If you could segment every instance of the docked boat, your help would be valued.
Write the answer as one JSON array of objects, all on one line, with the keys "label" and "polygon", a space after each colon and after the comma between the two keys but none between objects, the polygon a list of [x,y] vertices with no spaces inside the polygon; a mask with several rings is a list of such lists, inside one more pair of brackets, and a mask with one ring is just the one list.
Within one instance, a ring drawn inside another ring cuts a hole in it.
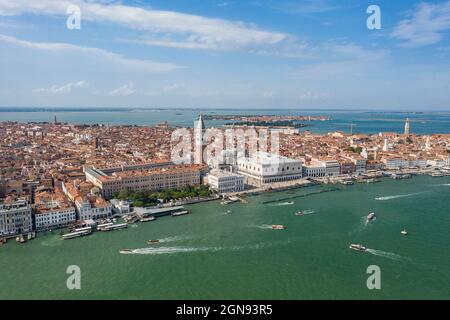
[{"label": "docked boat", "polygon": [[401,232],[402,235],[407,235],[408,233],[406,229],[403,229]]},{"label": "docked boat", "polygon": [[92,232],[91,228],[90,230],[78,231],[73,232],[63,235],[62,238],[64,240],[76,238],[91,234]]},{"label": "docked boat", "polygon": [[26,241],[25,237],[22,235],[20,235],[16,237],[16,241],[20,243],[25,243]]},{"label": "docked boat", "polygon": [[374,212],[372,212],[366,217],[366,221],[369,222],[376,218],[376,216]]},{"label": "docked boat", "polygon": [[129,249],[122,249],[118,251],[122,254],[129,254],[133,253],[133,250]]},{"label": "docked boat", "polygon": [[363,252],[367,250],[368,249],[360,244],[350,244],[349,248],[354,250]]},{"label": "docked boat", "polygon": [[272,225],[271,228],[275,230],[281,230],[286,229],[286,226],[280,225]]},{"label": "docked boat", "polygon": [[443,177],[447,175],[442,172],[434,172],[430,174],[432,177]]},{"label": "docked boat", "polygon": [[123,229],[128,227],[128,225],[127,223],[124,223],[120,224],[114,224],[108,225],[98,229],[100,231],[107,231]]},{"label": "docked boat", "polygon": [[346,180],[341,182],[343,183],[341,184],[346,185],[352,185],[355,183],[351,180]]},{"label": "docked boat", "polygon": [[381,182],[381,180],[374,178],[369,178],[371,179],[367,179],[366,182],[369,183],[376,183]]},{"label": "docked boat", "polygon": [[155,244],[160,243],[160,240],[156,239],[151,239],[153,240],[148,240],[148,242],[146,243],[151,244]]},{"label": "docked boat", "polygon": [[151,217],[146,217],[141,219],[140,221],[143,222],[147,222],[154,221],[156,218],[153,216],[149,216]]},{"label": "docked boat", "polygon": [[298,216],[303,216],[304,215],[304,211],[299,211],[294,214]]},{"label": "docked boat", "polygon": [[171,214],[173,217],[177,216],[186,215],[184,214],[188,214],[191,213],[187,210],[183,210],[185,211],[180,211],[174,212]]}]

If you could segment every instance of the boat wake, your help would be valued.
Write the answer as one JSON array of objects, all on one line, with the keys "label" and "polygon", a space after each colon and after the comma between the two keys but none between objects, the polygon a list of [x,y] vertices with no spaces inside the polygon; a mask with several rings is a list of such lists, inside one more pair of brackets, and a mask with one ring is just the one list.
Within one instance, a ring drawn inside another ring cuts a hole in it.
[{"label": "boat wake", "polygon": [[129,254],[151,255],[171,254],[180,253],[185,253],[201,251],[205,251],[214,250],[214,248],[202,247],[159,247],[157,248],[141,248],[132,250]]},{"label": "boat wake", "polygon": [[265,224],[261,225],[255,226],[261,229],[272,229],[272,225],[268,225]]},{"label": "boat wake", "polygon": [[419,192],[417,193],[413,193],[400,195],[396,195],[380,197],[375,198],[375,200],[382,201],[392,200],[395,199],[409,197],[420,194],[425,193],[423,192]]},{"label": "boat wake", "polygon": [[392,260],[399,261],[403,260],[407,260],[408,259],[394,253],[388,252],[383,251],[374,249],[367,248],[367,252],[374,255],[384,257]]},{"label": "boat wake", "polygon": [[190,239],[190,237],[186,236],[181,235],[177,236],[173,236],[160,239],[159,240],[160,243],[174,242],[179,241]]},{"label": "boat wake", "polygon": [[120,252],[121,254],[138,255],[157,255],[174,254],[181,253],[204,252],[214,252],[227,250],[231,251],[250,250],[257,250],[266,248],[271,247],[275,245],[281,245],[281,242],[277,243],[272,242],[270,243],[258,243],[249,245],[222,247],[177,247],[173,246],[169,247],[160,247],[140,248],[127,251]]},{"label": "boat wake", "polygon": [[274,204],[272,205],[275,206],[286,206],[293,205],[294,203],[293,201],[289,201],[287,202],[282,202]]},{"label": "boat wake", "polygon": [[307,209],[309,210],[305,210],[304,209],[303,214],[306,215],[317,213],[315,210],[311,210]]}]

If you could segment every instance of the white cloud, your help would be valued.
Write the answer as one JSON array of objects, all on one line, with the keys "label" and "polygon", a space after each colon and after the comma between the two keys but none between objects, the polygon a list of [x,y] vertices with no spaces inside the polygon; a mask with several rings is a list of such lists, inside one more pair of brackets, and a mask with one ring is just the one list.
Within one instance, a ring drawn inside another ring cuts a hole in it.
[{"label": "white cloud", "polygon": [[[133,29],[144,31],[151,34],[147,43],[153,45],[162,45],[172,47],[182,47],[218,49],[223,50],[245,49],[250,47],[272,45],[279,43],[289,37],[284,33],[261,30],[253,24],[206,17],[169,11],[163,11],[116,4],[106,4],[95,1],[88,2],[84,0],[61,1],[43,0],[38,1],[20,0],[0,0],[0,15],[18,15],[26,13],[31,13],[39,15],[53,15],[66,16],[65,10],[71,3],[80,6],[83,21],[104,22],[118,24]],[[164,40],[160,36],[164,34]]]},{"label": "white cloud", "polygon": [[450,28],[450,1],[438,4],[421,3],[417,6],[409,18],[401,20],[390,35],[393,38],[404,41],[404,46],[415,47],[430,45],[440,42],[443,38],[443,33]]},{"label": "white cloud", "polygon": [[274,96],[274,92],[272,91],[267,91],[263,93],[263,98],[266,99],[272,98]]},{"label": "white cloud", "polygon": [[56,52],[77,52],[85,54],[91,57],[93,56],[101,58],[120,66],[130,69],[142,71],[150,73],[166,73],[174,70],[180,67],[170,63],[161,63],[148,60],[131,59],[123,57],[122,55],[97,48],[79,46],[65,43],[45,42],[33,42],[19,39],[6,35],[0,34],[0,42],[7,43],[27,48],[41,50]]},{"label": "white cloud", "polygon": [[131,82],[127,84],[113,90],[109,92],[109,95],[116,96],[128,96],[133,95],[137,91],[135,88],[133,83]]},{"label": "white cloud", "polygon": [[64,94],[71,93],[73,88],[82,88],[86,86],[87,85],[87,81],[83,80],[77,82],[73,82],[61,85],[53,85],[49,88],[40,88],[32,90],[32,92],[37,93],[43,93],[60,94]]},{"label": "white cloud", "polygon": [[325,100],[329,99],[331,95],[329,93],[323,92],[314,92],[308,91],[303,93],[302,92],[299,96],[299,99],[302,100]]}]

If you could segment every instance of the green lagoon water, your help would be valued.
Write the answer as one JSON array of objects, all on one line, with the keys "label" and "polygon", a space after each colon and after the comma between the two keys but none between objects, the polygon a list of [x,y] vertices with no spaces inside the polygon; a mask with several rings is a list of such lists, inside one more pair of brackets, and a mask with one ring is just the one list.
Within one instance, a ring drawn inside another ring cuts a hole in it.
[{"label": "green lagoon water", "polygon": [[[217,201],[190,206],[193,214],[175,218],[167,217],[143,224],[132,225],[128,229],[106,233],[96,233],[88,237],[64,241],[60,239],[59,233],[40,235],[34,240],[23,245],[10,241],[0,248],[0,299],[286,299],[450,299],[450,177],[436,178],[425,176],[401,181],[386,180],[376,184],[356,184],[352,186],[338,186],[341,190],[311,194],[331,186],[314,186],[287,192],[274,192],[248,198],[249,203],[223,206]],[[66,267],[77,264],[81,269],[81,290],[70,291],[66,287]],[[381,290],[368,290],[366,286],[368,265],[378,265],[381,269]],[[365,253],[348,250],[349,243],[360,243],[371,249]],[[371,211],[376,211],[377,219],[366,226],[364,217]],[[287,230],[271,230],[268,226],[272,224],[287,225]],[[145,243],[150,239],[162,239],[161,244],[149,246]],[[134,254],[119,254],[121,248],[136,249]],[[294,216],[297,210],[309,210],[305,216]],[[399,233],[405,226],[410,233],[404,237]],[[225,214],[226,210],[232,210],[231,214]]]}]

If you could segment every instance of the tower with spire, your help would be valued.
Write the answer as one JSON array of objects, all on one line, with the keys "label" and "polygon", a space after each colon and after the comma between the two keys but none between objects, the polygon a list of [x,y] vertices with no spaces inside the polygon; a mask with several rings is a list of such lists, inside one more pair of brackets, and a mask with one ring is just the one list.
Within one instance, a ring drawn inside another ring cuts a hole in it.
[{"label": "tower with spire", "polygon": [[194,163],[198,164],[202,164],[203,162],[203,152],[204,148],[203,137],[205,129],[205,127],[203,119],[201,112],[197,121],[195,121],[194,130]]},{"label": "tower with spire", "polygon": [[410,135],[410,122],[409,118],[406,118],[405,122],[404,131],[404,135]]}]

